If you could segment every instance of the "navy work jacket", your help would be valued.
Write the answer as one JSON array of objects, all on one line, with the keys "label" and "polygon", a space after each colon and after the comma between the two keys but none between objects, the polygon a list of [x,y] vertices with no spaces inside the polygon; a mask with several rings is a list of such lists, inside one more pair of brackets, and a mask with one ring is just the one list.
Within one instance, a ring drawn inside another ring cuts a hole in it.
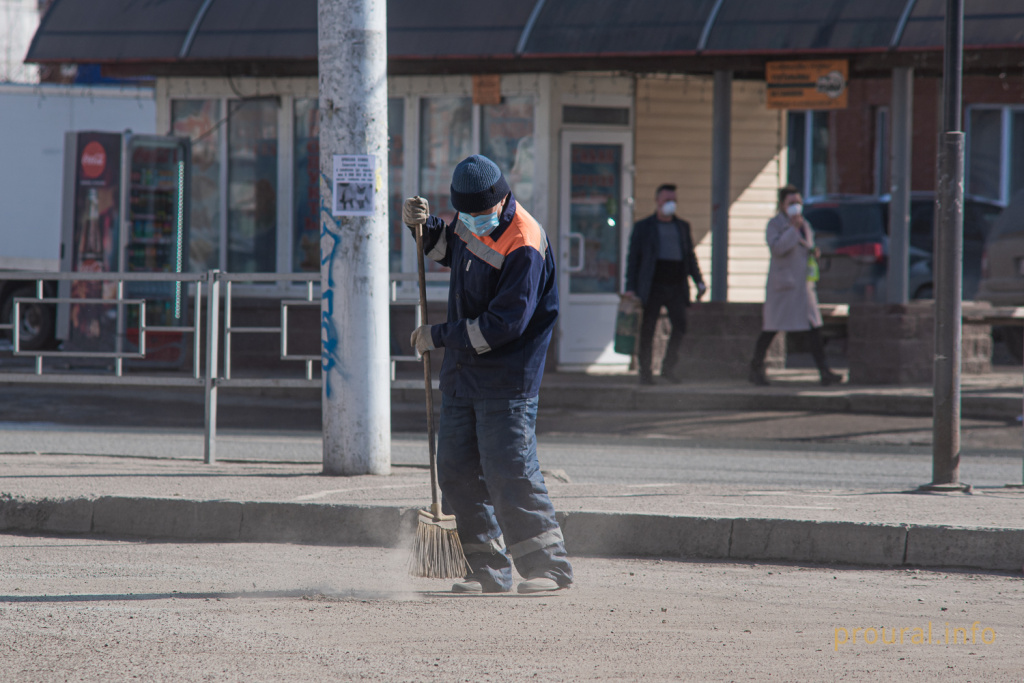
[{"label": "navy work jacket", "polygon": [[547,352],[558,311],[558,297],[554,257],[543,228],[510,194],[496,229],[486,237],[477,237],[455,218],[448,226],[437,216],[429,216],[424,227],[424,253],[435,261],[451,269],[449,289],[447,322],[431,326],[433,345],[446,348],[440,378],[441,392],[460,398],[530,398],[539,393]]}]

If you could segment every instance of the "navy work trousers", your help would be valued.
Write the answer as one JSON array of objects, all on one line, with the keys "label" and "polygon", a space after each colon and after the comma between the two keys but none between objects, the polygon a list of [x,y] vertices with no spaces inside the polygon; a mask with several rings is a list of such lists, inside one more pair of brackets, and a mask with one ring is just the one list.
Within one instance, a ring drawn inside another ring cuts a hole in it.
[{"label": "navy work trousers", "polygon": [[473,399],[457,398],[443,394],[438,447],[438,475],[445,511],[455,515],[459,534],[471,571],[467,578],[479,580],[486,592],[510,591],[512,584],[512,562],[522,576],[529,579],[547,576],[562,586],[572,583],[572,568],[567,558],[562,535],[537,459],[535,428],[538,399]]}]

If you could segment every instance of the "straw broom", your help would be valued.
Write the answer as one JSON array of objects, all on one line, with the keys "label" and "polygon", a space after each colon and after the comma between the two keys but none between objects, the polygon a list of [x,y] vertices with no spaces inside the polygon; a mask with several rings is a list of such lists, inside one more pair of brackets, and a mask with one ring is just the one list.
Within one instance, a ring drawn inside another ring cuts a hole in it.
[{"label": "straw broom", "polygon": [[[422,353],[426,399],[432,501],[429,510],[419,510],[417,530],[409,563],[409,574],[420,577],[446,579],[463,579],[469,568],[458,534],[454,516],[442,514],[436,460],[436,443],[434,425],[430,354],[428,349]],[[423,224],[412,226],[416,235],[420,324],[427,324],[425,273],[423,258]]]}]

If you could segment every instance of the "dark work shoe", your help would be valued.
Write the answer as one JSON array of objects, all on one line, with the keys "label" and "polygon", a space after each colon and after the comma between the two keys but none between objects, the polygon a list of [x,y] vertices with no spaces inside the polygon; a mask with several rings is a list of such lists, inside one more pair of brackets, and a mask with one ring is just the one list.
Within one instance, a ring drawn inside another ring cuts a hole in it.
[{"label": "dark work shoe", "polygon": [[829,370],[828,370],[820,374],[820,381],[823,386],[828,386],[834,384],[841,384],[844,378],[841,374],[835,373]]},{"label": "dark work shoe", "polygon": [[650,386],[655,385],[655,381],[653,377],[654,376],[642,374],[639,377],[639,384],[646,386]]},{"label": "dark work shoe", "polygon": [[770,384],[766,376],[764,366],[753,363],[751,363],[748,379],[752,384],[759,386],[769,386]]}]

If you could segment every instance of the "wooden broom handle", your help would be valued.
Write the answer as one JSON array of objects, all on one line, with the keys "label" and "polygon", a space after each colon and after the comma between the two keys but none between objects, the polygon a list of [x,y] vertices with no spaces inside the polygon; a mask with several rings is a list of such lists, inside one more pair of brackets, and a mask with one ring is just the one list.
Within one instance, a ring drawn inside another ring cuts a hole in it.
[{"label": "wooden broom handle", "polygon": [[[436,519],[440,519],[441,513],[439,498],[439,487],[437,471],[435,434],[433,418],[434,414],[432,388],[432,377],[430,355],[430,351],[426,350],[422,354],[426,400],[426,408],[432,503],[431,512]],[[413,226],[416,240],[420,325],[428,325],[426,294],[426,286],[423,247],[423,235],[424,223]]]}]

